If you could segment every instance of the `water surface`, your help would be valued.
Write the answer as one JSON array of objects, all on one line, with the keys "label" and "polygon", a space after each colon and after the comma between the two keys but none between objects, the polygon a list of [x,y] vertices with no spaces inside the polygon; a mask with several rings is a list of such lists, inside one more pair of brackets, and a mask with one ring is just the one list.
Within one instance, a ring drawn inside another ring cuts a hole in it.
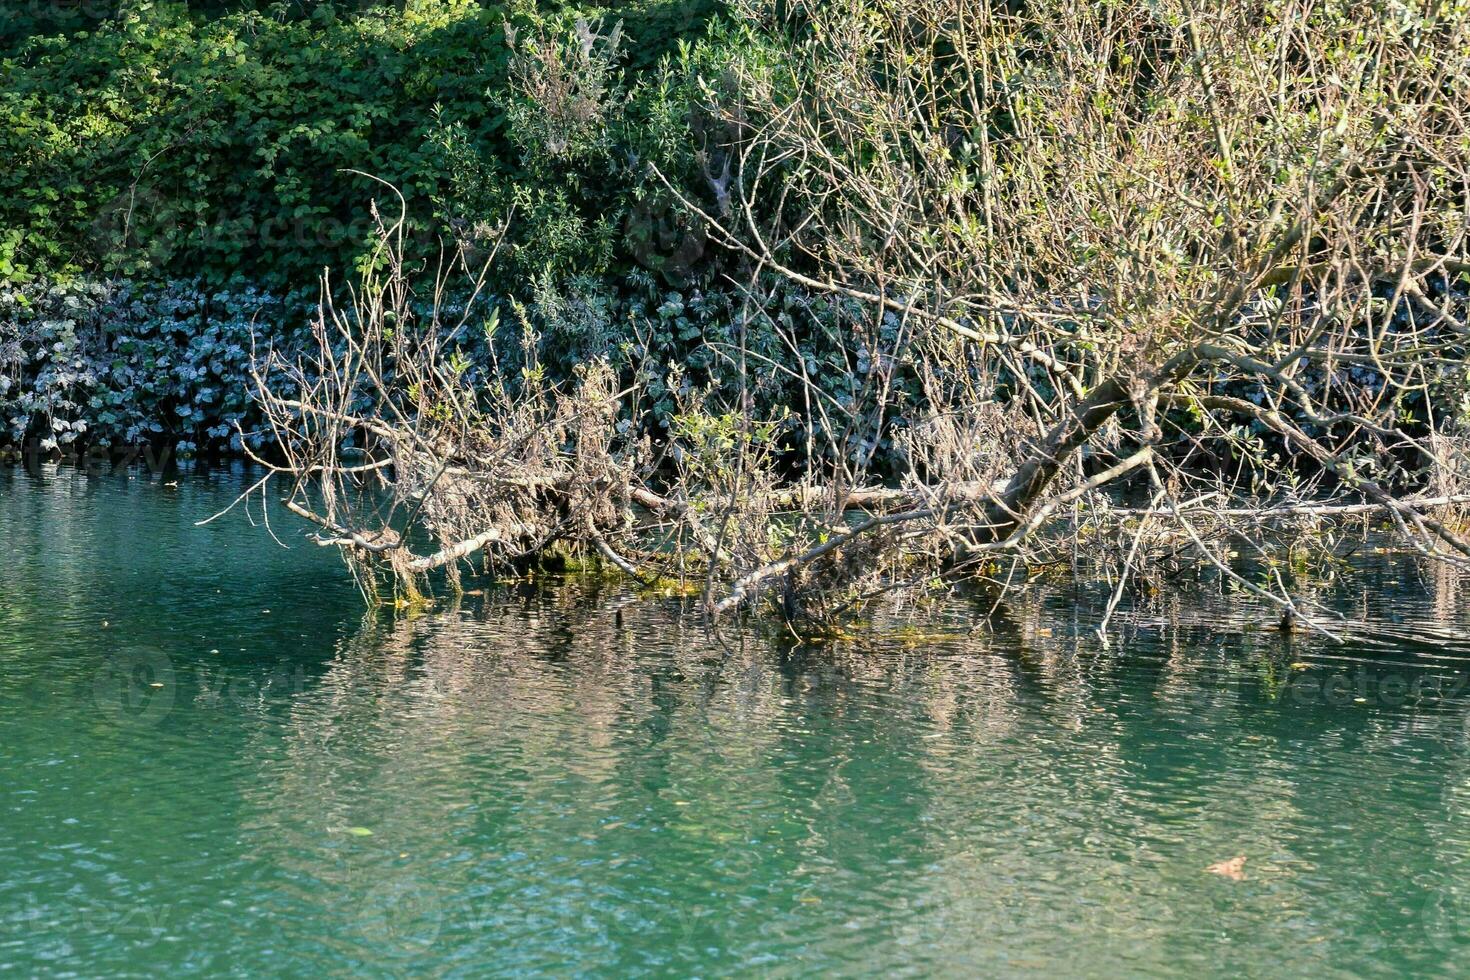
[{"label": "water surface", "polygon": [[[29,975],[858,975],[1458,975],[1470,949],[1470,630],[1460,581],[1366,547],[1352,559],[1362,573],[1320,595],[1374,633],[1342,647],[1269,629],[1274,615],[1215,587],[1125,610],[1106,649],[1093,634],[1099,590],[1055,588],[978,629],[980,606],[956,599],[925,632],[880,629],[865,643],[812,648],[734,632],[722,649],[682,602],[572,584],[492,588],[418,616],[367,615],[343,568],[280,513],[268,529],[240,514],[196,528],[245,484],[231,471],[160,478],[0,471],[0,971]],[[1211,863],[1246,856],[1241,880],[1205,872]]]}]

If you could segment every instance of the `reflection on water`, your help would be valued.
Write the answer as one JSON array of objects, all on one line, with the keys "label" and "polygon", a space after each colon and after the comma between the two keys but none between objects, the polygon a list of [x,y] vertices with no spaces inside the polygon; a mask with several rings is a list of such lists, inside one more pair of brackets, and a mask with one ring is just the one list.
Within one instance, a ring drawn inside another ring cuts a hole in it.
[{"label": "reflection on water", "polygon": [[[1470,946],[1470,625],[1459,579],[1395,555],[1361,553],[1358,574],[1317,596],[1361,626],[1346,647],[1270,629],[1275,615],[1213,585],[1128,610],[1106,649],[1090,631],[1108,590],[1051,590],[977,629],[979,607],[957,599],[922,634],[883,623],[864,644],[802,649],[749,633],[720,648],[683,604],[573,587],[496,589],[420,616],[367,618],[336,559],[279,526],[287,551],[242,519],[194,527],[239,488],[239,474],[186,475],[175,489],[156,481],[73,477],[0,474],[0,535],[9,545],[0,577],[0,972],[158,975],[173,972],[694,975],[847,973],[1452,975]],[[1247,858],[1240,882],[1203,870],[1238,854]]]}]

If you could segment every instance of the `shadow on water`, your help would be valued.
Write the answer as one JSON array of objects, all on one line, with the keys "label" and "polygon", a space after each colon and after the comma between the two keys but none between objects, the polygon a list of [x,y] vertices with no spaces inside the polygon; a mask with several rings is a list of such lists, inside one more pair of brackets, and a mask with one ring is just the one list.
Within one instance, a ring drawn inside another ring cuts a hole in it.
[{"label": "shadow on water", "polygon": [[[609,586],[496,587],[426,613],[368,616],[335,558],[278,524],[285,549],[242,519],[196,527],[240,486],[240,474],[182,475],[177,485],[52,474],[36,482],[0,477],[0,533],[11,546],[0,589],[0,968],[26,973],[251,973],[724,975],[734,973],[1452,975],[1470,944],[1469,626],[1462,581],[1399,555],[1360,553],[1357,574],[1323,584],[1315,598],[1363,626],[1342,646],[1277,630],[1273,613],[1211,584],[1125,606],[1106,648],[1093,633],[1106,588],[1043,589],[981,625],[984,602],[955,599],[920,629],[880,609],[862,642],[803,646],[736,631],[727,649],[709,640],[694,609],[679,600],[642,600]],[[1240,881],[1204,869],[1236,855],[1246,859]]]}]

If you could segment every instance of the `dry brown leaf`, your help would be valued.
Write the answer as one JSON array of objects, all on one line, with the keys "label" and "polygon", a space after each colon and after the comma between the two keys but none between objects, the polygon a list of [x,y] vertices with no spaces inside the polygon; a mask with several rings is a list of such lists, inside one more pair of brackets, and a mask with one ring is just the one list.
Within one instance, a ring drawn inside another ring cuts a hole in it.
[{"label": "dry brown leaf", "polygon": [[1235,881],[1243,880],[1245,876],[1243,871],[1247,858],[1243,854],[1236,857],[1213,864],[1206,868],[1206,872],[1219,875]]}]

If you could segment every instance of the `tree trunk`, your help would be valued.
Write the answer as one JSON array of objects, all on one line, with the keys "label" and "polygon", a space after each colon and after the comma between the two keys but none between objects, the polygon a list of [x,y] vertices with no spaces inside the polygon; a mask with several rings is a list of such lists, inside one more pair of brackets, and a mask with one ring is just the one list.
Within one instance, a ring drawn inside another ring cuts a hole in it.
[{"label": "tree trunk", "polygon": [[1109,378],[1100,384],[1076,406],[1071,415],[1053,428],[1020,466],[985,510],[991,540],[1003,540],[1023,523],[1033,505],[1040,499],[1056,476],[1073,455],[1125,405],[1130,402],[1127,386],[1118,378]]}]

